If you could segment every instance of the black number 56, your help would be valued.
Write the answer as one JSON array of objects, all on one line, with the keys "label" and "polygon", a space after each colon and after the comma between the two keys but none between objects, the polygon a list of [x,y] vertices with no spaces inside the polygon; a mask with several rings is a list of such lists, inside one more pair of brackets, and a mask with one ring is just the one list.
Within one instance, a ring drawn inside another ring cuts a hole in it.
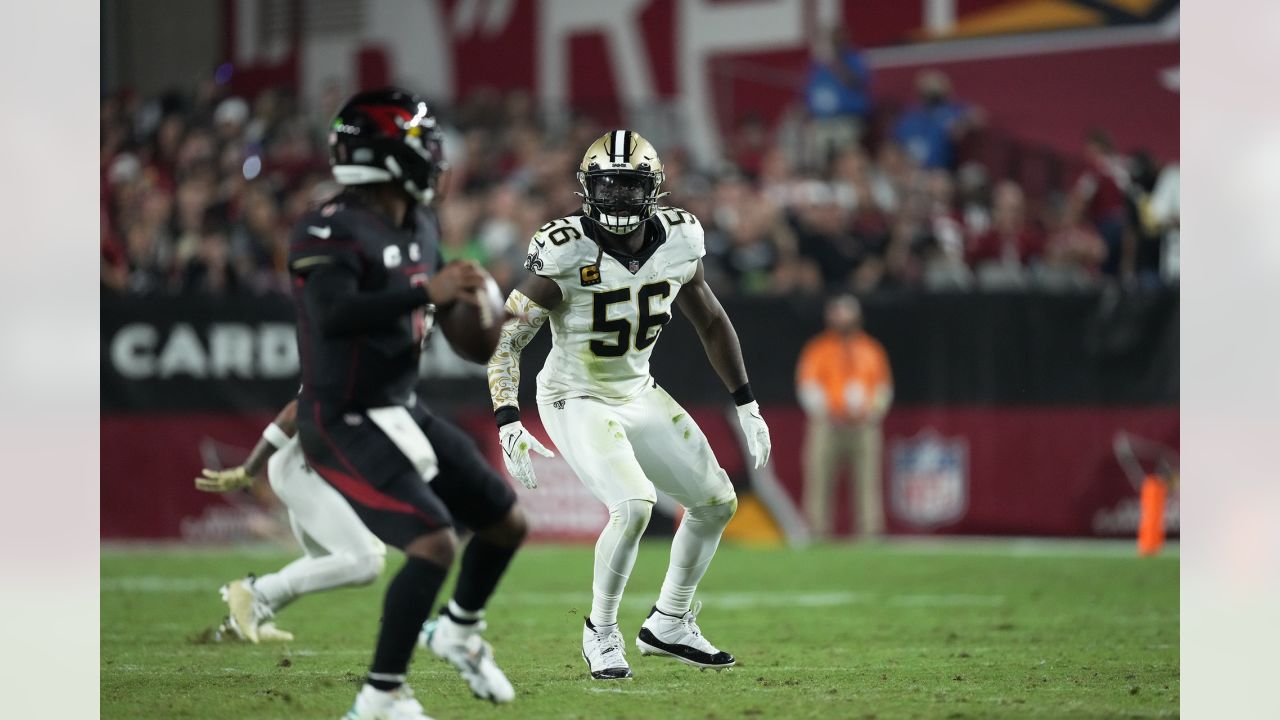
[{"label": "black number 56", "polygon": [[[590,340],[589,347],[594,354],[601,357],[618,357],[626,354],[632,345],[632,323],[624,318],[609,319],[608,306],[631,301],[631,291],[629,287],[595,294],[593,308],[593,318],[592,331],[616,334],[616,340],[612,343],[596,339]],[[634,347],[638,350],[644,350],[655,342],[663,326],[671,321],[671,314],[664,312],[652,313],[651,300],[655,297],[664,298],[670,295],[671,287],[669,282],[664,281],[643,286],[637,291],[638,321],[635,328]]]},{"label": "black number 56", "polygon": [[[552,220],[539,228],[539,234],[546,234],[553,244],[557,246],[562,245],[571,240],[575,240],[581,238],[581,233],[566,219]],[[564,222],[564,225],[558,226],[560,222]]]}]

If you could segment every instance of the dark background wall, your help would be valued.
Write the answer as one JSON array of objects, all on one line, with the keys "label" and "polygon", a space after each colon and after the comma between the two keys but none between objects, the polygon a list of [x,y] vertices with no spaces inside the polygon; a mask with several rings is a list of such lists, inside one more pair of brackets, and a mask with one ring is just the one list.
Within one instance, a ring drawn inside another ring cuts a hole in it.
[{"label": "dark background wall", "polygon": [[[1178,293],[1161,291],[1123,297],[1106,292],[1071,294],[986,294],[875,296],[864,301],[868,330],[885,344],[893,366],[897,400],[885,423],[884,496],[891,533],[1124,535],[1137,525],[1136,494],[1113,453],[1113,440],[1121,431],[1173,448],[1178,448]],[[143,298],[102,298],[102,536],[219,538],[220,524],[234,522],[235,508],[192,489],[189,481],[202,465],[240,463],[271,415],[297,391],[297,362],[290,305],[281,296],[208,301],[190,295],[157,302]],[[773,472],[793,498],[799,499],[805,419],[794,401],[794,364],[804,341],[820,329],[820,301],[751,300],[725,302],[739,331],[751,376],[775,439]],[[688,323],[676,314],[653,356],[653,374],[691,413],[708,436],[724,468],[742,489],[752,482],[730,418],[728,400]],[[432,374],[420,390],[432,407],[466,427],[500,467],[483,369],[450,357],[438,335],[427,362]],[[526,424],[541,433],[533,402],[534,380],[549,341],[545,332],[524,353]],[[920,464],[921,448],[959,459],[949,476],[938,478],[939,467]],[[947,510],[911,488],[921,478],[952,494]],[[849,499],[843,491],[837,502],[840,532],[849,531]],[[543,511],[554,517],[565,511],[551,502]]]}]

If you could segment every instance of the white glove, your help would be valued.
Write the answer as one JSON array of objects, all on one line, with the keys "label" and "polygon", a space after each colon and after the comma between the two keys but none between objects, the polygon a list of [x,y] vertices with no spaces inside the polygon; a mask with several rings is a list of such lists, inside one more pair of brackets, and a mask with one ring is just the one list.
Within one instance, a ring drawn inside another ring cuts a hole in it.
[{"label": "white glove", "polygon": [[521,422],[517,421],[499,427],[499,437],[506,467],[510,475],[527,488],[534,489],[539,486],[531,463],[530,449],[546,457],[555,457],[554,453],[541,444],[533,435],[524,428]]},{"label": "white glove", "polygon": [[822,387],[814,383],[803,383],[798,389],[797,394],[801,407],[807,415],[817,418],[824,418],[828,415],[827,399],[826,394]]},{"label": "white glove", "polygon": [[761,415],[758,402],[754,401],[737,407],[738,418],[747,442],[747,449],[754,462],[754,468],[760,468],[766,465],[770,456],[771,444],[769,432],[766,424]]},{"label": "white glove", "polygon": [[844,395],[844,399],[848,413],[855,418],[859,418],[866,414],[867,410],[866,405],[868,401],[866,392],[862,384],[853,380],[845,386]]}]

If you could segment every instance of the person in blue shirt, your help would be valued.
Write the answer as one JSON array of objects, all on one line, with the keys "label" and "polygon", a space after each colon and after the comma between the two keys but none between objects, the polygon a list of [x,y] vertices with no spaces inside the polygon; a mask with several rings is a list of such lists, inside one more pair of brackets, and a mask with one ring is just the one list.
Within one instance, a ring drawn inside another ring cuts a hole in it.
[{"label": "person in blue shirt", "polygon": [[843,27],[837,26],[824,33],[820,33],[814,43],[805,89],[805,101],[811,119],[809,160],[815,169],[824,169],[831,157],[858,143],[872,106],[870,90],[871,72],[861,53],[848,41]]},{"label": "person in blue shirt", "polygon": [[921,167],[928,169],[951,169],[955,163],[954,144],[977,122],[977,114],[973,109],[952,99],[950,95],[950,82],[944,74],[936,70],[925,70],[917,77],[919,103],[904,112],[895,124],[893,137]]}]

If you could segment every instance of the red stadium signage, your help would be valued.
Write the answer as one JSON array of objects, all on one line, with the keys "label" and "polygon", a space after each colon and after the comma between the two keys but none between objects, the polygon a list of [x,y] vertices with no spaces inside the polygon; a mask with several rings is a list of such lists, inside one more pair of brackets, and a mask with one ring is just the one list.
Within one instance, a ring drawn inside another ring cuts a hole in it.
[{"label": "red stadium signage", "polygon": [[[1177,408],[1021,408],[939,407],[893,409],[886,420],[885,502],[889,533],[1130,537],[1137,531],[1138,493],[1111,451],[1114,434],[1123,430],[1177,449],[1179,421]],[[178,538],[201,541],[229,541],[268,533],[269,525],[260,506],[238,497],[195,492],[190,480],[202,465],[240,463],[271,415],[207,414],[103,415],[102,424],[101,530],[103,539]],[[608,518],[606,512],[562,462],[538,460],[539,490],[518,489],[538,539],[591,541]],[[771,406],[763,410],[773,432],[775,473],[797,503],[803,491],[800,461],[805,424],[802,413],[795,407]],[[741,484],[748,475],[740,446],[720,407],[690,408],[729,475]],[[471,430],[495,467],[501,467],[491,415],[480,409],[458,419]],[[836,532],[851,533],[851,492],[838,492]],[[1165,523],[1176,533],[1178,522],[1177,497],[1169,499]],[[534,416],[525,421],[541,435]]]},{"label": "red stadium signage", "polygon": [[700,160],[712,160],[720,150],[721,135],[750,113],[774,122],[800,101],[813,36],[831,22],[843,23],[855,45],[868,51],[876,103],[896,107],[913,98],[915,72],[936,66],[951,75],[958,98],[984,107],[990,124],[1066,153],[1077,153],[1086,127],[1107,127],[1122,148],[1145,146],[1162,159],[1178,158],[1178,30],[1176,4],[1148,3],[1146,9],[1125,9],[1134,3],[1040,2],[1033,0],[907,0],[870,4],[861,0],[798,3],[793,0],[504,0],[444,0],[416,3],[364,3],[355,23],[343,4],[309,4],[307,25],[326,28],[322,37],[305,34],[301,17],[266,24],[258,0],[226,2],[224,56],[234,66],[233,89],[247,95],[278,84],[297,85],[309,99],[318,100],[331,81],[347,89],[399,82],[438,100],[457,101],[484,91],[524,91],[555,118],[586,111],[601,122],[637,125],[662,145],[683,144]]}]

